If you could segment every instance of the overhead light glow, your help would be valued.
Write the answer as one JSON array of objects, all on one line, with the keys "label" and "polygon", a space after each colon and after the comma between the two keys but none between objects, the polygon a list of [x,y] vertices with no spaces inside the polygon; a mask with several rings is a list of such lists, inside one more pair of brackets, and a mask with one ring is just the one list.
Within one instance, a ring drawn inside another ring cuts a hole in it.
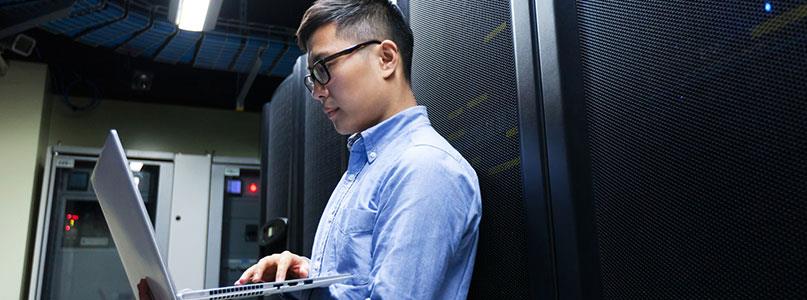
[{"label": "overhead light glow", "polygon": [[142,162],[130,162],[130,167],[131,171],[136,172],[140,172],[142,169],[144,165],[144,163]]},{"label": "overhead light glow", "polygon": [[176,23],[180,29],[191,31],[203,31],[210,4],[210,0],[179,0],[179,4],[177,14]]}]

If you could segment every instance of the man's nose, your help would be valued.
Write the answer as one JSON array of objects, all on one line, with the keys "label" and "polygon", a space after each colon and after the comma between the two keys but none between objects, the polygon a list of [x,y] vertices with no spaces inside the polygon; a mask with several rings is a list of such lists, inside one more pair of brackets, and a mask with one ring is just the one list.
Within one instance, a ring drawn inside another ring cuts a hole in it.
[{"label": "man's nose", "polygon": [[321,103],[323,103],[327,97],[328,95],[328,90],[325,86],[318,83],[315,83],[313,87],[312,94],[312,95],[315,99]]}]

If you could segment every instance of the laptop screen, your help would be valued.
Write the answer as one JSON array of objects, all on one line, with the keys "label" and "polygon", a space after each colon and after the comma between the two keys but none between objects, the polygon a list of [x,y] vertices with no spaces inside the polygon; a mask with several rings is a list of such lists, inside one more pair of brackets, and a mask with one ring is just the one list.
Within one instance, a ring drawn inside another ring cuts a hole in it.
[{"label": "laptop screen", "polygon": [[168,273],[166,266],[159,253],[154,235],[153,228],[140,194],[134,182],[125,153],[116,131],[112,129],[108,135],[102,151],[91,178],[92,183],[105,219],[123,264],[129,282],[135,295],[138,295],[138,284],[144,279],[148,284],[154,299],[175,299],[175,289]]}]

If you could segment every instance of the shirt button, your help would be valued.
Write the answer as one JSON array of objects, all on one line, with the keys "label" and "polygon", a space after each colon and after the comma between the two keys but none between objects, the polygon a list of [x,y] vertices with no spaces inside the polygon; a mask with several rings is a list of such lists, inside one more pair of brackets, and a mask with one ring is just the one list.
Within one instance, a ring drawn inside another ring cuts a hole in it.
[{"label": "shirt button", "polygon": [[369,152],[369,158],[371,159],[375,159],[377,155],[375,152],[371,152],[370,154]]},{"label": "shirt button", "polygon": [[351,174],[348,176],[348,180],[351,181],[353,181],[355,179],[356,175],[355,174]]}]

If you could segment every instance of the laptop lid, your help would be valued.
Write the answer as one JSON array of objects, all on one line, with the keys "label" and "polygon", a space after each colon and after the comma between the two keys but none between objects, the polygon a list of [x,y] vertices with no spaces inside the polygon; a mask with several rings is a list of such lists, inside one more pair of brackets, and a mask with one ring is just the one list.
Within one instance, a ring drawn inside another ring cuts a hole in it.
[{"label": "laptop lid", "polygon": [[92,175],[91,180],[101,208],[121,259],[131,287],[134,293],[138,296],[138,285],[142,279],[147,282],[154,299],[175,299],[176,292],[165,264],[159,253],[154,235],[153,227],[147,213],[139,191],[134,182],[125,153],[116,131],[112,129],[108,135],[102,151]]},{"label": "laptop lid", "polygon": [[353,275],[335,274],[326,277],[298,279],[286,281],[198,290],[183,290],[178,295],[165,264],[159,253],[152,226],[139,191],[134,182],[125,153],[116,131],[111,129],[91,177],[92,183],[104,216],[121,259],[130,285],[135,295],[139,295],[139,286],[143,280],[148,284],[153,299],[231,299],[263,295],[268,295],[324,287],[351,279]]}]

